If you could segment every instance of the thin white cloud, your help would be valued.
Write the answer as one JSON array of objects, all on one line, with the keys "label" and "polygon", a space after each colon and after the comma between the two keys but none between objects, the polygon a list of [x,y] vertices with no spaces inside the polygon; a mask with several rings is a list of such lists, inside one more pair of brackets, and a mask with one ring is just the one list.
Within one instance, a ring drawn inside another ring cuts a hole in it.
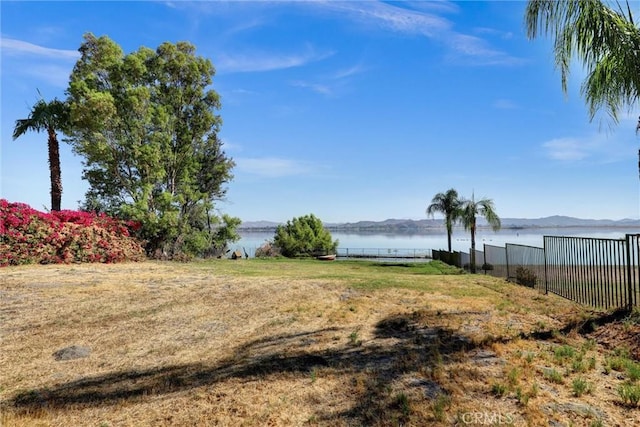
[{"label": "thin white cloud", "polygon": [[[517,65],[522,64],[524,60],[492,47],[487,41],[476,36],[465,34],[455,30],[453,22],[436,14],[425,8],[421,10],[414,10],[403,7],[404,3],[391,4],[371,1],[361,2],[329,2],[314,2],[326,8],[333,9],[363,25],[374,26],[387,30],[412,35],[421,35],[440,42],[447,46],[451,51],[448,58],[467,65]],[[446,2],[441,5],[446,7],[446,12],[454,12],[458,10]],[[443,12],[441,8],[438,12]]]},{"label": "thin white cloud", "polygon": [[585,142],[575,138],[557,138],[543,143],[542,145],[545,150],[548,157],[554,160],[565,161],[578,161],[586,159],[591,154]]},{"label": "thin white cloud", "polygon": [[449,59],[455,61],[462,61],[465,63],[473,65],[517,65],[525,63],[524,59],[512,56],[502,51],[493,48],[483,39],[474,36],[456,33],[447,38],[445,43],[451,47],[452,51],[448,56]]},{"label": "thin white cloud", "polygon": [[325,96],[334,96],[343,91],[349,78],[367,70],[362,64],[356,64],[356,65],[336,71],[332,74],[317,78],[316,81],[310,81],[298,80],[291,82],[292,86],[309,89],[312,91]]},{"label": "thin white cloud", "polygon": [[14,55],[28,55],[35,56],[58,59],[76,60],[80,57],[80,53],[76,50],[71,50],[48,48],[20,40],[2,37],[0,40],[0,50],[2,50],[3,54]]},{"label": "thin white cloud", "polygon": [[260,158],[247,158],[241,157],[235,159],[237,172],[246,173],[268,178],[275,178],[308,174],[312,171],[312,166],[295,160],[274,157]]},{"label": "thin white cloud", "polygon": [[571,137],[556,138],[543,143],[542,147],[547,157],[553,160],[565,162],[577,162],[588,161],[598,163],[610,163],[620,161],[625,161],[635,156],[635,147],[627,141],[612,134],[598,133],[593,135],[581,138]]},{"label": "thin white cloud", "polygon": [[520,108],[516,103],[511,100],[507,99],[498,99],[494,101],[493,106],[494,108],[501,109],[509,110],[518,109]]},{"label": "thin white cloud", "polygon": [[334,90],[330,86],[321,84],[302,81],[293,81],[290,85],[297,87],[309,89],[317,93],[324,95],[330,95],[334,94]]},{"label": "thin white cloud", "polygon": [[335,79],[342,79],[350,77],[364,72],[367,69],[361,64],[356,64],[357,65],[337,71],[332,77]]},{"label": "thin white cloud", "polygon": [[222,147],[227,153],[232,152],[239,152],[243,151],[243,147],[241,145],[230,142],[228,139],[224,138],[222,140]]},{"label": "thin white cloud", "polygon": [[314,3],[321,5],[326,8],[335,10],[341,14],[366,25],[374,25],[384,29],[398,32],[424,35],[429,37],[433,37],[444,31],[450,30],[451,26],[451,22],[446,19],[430,13],[411,10],[376,1],[358,2],[333,2],[330,1]]},{"label": "thin white cloud", "polygon": [[303,66],[309,63],[320,61],[334,54],[331,52],[327,52],[317,53],[313,48],[309,48],[304,52],[293,54],[269,54],[262,52],[247,53],[234,55],[222,54],[216,58],[217,69],[221,72],[250,72],[269,71]]},{"label": "thin white cloud", "polygon": [[225,37],[229,37],[258,28],[262,27],[265,23],[264,19],[260,18],[255,18],[253,19],[248,19],[228,29],[225,33]]},{"label": "thin white cloud", "polygon": [[68,86],[69,80],[73,66],[71,65],[67,67],[51,64],[39,64],[30,66],[24,69],[24,73],[28,74],[57,87],[64,88]]},{"label": "thin white cloud", "polygon": [[445,0],[437,0],[435,1],[405,1],[401,4],[416,10],[428,11],[433,12],[450,13],[454,13],[459,12],[460,8],[459,5],[453,2]]},{"label": "thin white cloud", "polygon": [[513,37],[513,33],[500,30],[492,28],[484,27],[479,27],[474,30],[475,33],[479,34],[483,34],[500,37],[501,38],[507,40],[507,39],[511,39]]}]

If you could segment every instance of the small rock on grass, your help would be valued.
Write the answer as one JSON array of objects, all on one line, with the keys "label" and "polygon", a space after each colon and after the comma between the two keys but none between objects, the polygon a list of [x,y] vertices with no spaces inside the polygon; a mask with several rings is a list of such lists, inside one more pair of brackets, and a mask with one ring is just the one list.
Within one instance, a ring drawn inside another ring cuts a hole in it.
[{"label": "small rock on grass", "polygon": [[63,361],[76,359],[88,357],[91,352],[91,348],[87,347],[73,345],[69,347],[63,348],[53,353],[53,356],[56,361]]}]

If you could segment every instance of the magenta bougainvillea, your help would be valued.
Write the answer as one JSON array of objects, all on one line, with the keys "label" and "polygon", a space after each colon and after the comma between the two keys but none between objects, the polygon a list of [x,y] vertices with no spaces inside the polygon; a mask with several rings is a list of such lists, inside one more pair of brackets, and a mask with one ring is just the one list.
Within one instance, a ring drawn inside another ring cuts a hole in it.
[{"label": "magenta bougainvillea", "polygon": [[140,226],[135,223],[118,220],[105,215],[79,211],[64,210],[47,213],[38,211],[23,203],[12,203],[0,198],[0,266],[40,263],[45,264],[58,263],[91,262],[109,263],[127,261],[137,261],[144,258],[144,251],[139,241],[130,236],[130,232]]}]

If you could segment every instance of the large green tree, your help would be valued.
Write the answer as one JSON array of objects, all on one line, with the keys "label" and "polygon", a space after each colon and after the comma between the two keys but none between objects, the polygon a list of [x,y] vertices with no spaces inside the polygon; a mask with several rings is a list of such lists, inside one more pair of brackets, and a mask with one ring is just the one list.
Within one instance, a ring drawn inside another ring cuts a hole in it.
[{"label": "large green tree", "polygon": [[501,227],[501,221],[495,210],[493,200],[485,198],[476,201],[473,194],[471,200],[462,200],[460,215],[460,219],[465,229],[471,232],[471,241],[470,266],[471,272],[476,273],[475,247],[476,249],[475,239],[477,228],[477,217],[480,216],[485,218],[494,231],[498,231]]},{"label": "large green tree", "polygon": [[587,76],[582,85],[582,93],[589,108],[591,120],[600,109],[605,109],[616,123],[622,109],[636,107],[640,92],[640,31],[637,26],[629,3],[607,2],[596,0],[529,0],[526,8],[525,23],[529,38],[536,38],[540,34],[549,35],[554,38],[554,49],[556,66],[561,70],[562,88],[566,92],[569,73],[572,60],[577,59],[586,70]]},{"label": "large green tree", "polygon": [[456,190],[452,188],[443,193],[437,193],[433,198],[430,205],[426,208],[426,214],[433,217],[436,212],[444,214],[447,233],[448,252],[452,252],[452,247],[451,239],[453,226],[460,214],[461,201]]},{"label": "large green tree", "polygon": [[57,136],[57,132],[62,131],[67,131],[69,124],[69,109],[66,103],[57,99],[47,102],[43,99],[39,99],[33,106],[27,118],[16,120],[13,136],[14,140],[20,137],[29,131],[39,132],[43,131],[47,132],[48,138],[48,158],[50,174],[50,181],[51,211],[59,211],[61,208],[62,186],[59,144]]},{"label": "large green tree", "polygon": [[98,37],[88,33],[79,50],[81,55],[71,74],[68,97],[73,125],[71,139],[75,152],[84,157],[84,177],[90,185],[84,207],[104,211],[142,222],[141,237],[146,240],[148,253],[166,252],[169,256],[184,252],[194,254],[209,250],[215,236],[212,225],[231,226],[236,222],[214,218],[214,202],[225,197],[225,184],[232,179],[233,161],[225,155],[218,133],[222,118],[215,113],[220,107],[219,95],[210,87],[215,71],[211,61],[195,54],[195,47],[187,42],[163,43],[155,50],[144,47],[125,55],[117,44],[106,36]]},{"label": "large green tree", "polygon": [[274,238],[274,245],[278,247],[283,255],[287,257],[292,257],[322,255],[335,253],[338,245],[338,240],[333,241],[330,233],[324,226],[321,220],[312,214],[294,218],[283,225],[279,225],[276,230]]}]

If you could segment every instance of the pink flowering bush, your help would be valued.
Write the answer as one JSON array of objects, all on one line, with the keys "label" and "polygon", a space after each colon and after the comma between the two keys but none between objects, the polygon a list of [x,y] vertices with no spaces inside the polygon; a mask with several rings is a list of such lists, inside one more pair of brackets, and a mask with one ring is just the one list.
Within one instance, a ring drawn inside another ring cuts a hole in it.
[{"label": "pink flowering bush", "polygon": [[143,259],[145,255],[141,244],[129,234],[130,230],[135,229],[140,225],[131,222],[127,223],[101,214],[66,210],[47,213],[38,211],[23,203],[11,203],[4,199],[0,199],[0,266],[40,263],[45,264],[55,263],[96,262],[109,263],[125,261],[137,261]]}]

